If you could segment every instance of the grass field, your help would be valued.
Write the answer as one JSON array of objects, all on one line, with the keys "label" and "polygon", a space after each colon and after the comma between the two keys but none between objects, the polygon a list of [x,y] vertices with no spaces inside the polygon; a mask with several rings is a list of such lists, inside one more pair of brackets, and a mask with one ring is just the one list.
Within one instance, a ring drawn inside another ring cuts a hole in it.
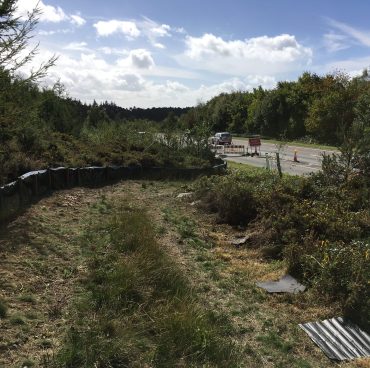
[{"label": "grass field", "polygon": [[[76,189],[59,192],[33,206],[0,233],[0,327],[2,332],[0,342],[0,367],[94,367],[126,366],[139,367],[342,367],[369,367],[369,361],[364,360],[340,364],[331,363],[298,326],[299,323],[337,316],[338,306],[330,302],[319,302],[310,291],[297,295],[269,295],[255,286],[255,281],[276,278],[284,274],[286,267],[283,261],[268,261],[252,243],[238,249],[229,242],[236,237],[245,234],[245,230],[219,224],[215,216],[204,212],[189,200],[179,199],[177,194],[191,190],[191,183],[177,182],[129,181],[99,189]],[[137,244],[148,244],[138,248]]]}]

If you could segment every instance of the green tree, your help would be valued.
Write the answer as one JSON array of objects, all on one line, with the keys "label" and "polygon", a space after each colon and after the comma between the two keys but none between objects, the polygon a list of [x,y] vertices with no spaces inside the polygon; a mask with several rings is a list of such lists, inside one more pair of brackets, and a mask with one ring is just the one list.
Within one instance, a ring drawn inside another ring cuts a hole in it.
[{"label": "green tree", "polygon": [[[0,69],[7,70],[10,75],[14,75],[14,73],[31,61],[38,51],[38,45],[34,46],[30,51],[26,51],[33,36],[33,32],[38,22],[38,18],[40,14],[40,10],[36,7],[23,18],[16,16],[17,4],[17,0],[2,0],[0,3]],[[45,75],[47,71],[56,61],[55,56],[50,59],[31,72],[27,79],[34,81]]]}]

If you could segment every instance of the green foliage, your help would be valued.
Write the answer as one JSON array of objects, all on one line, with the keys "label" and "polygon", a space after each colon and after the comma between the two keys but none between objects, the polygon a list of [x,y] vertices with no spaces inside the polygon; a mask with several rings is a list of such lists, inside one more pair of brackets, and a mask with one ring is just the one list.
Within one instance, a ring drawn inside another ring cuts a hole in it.
[{"label": "green foliage", "polygon": [[19,315],[13,315],[15,316],[11,316],[10,321],[11,324],[16,325],[24,325],[26,323],[23,316]]},{"label": "green foliage", "polygon": [[287,252],[290,253],[289,261],[292,267],[299,267],[300,272],[304,278],[306,283],[310,283],[321,294],[328,295],[341,301],[345,315],[362,326],[368,329],[370,328],[370,290],[369,286],[370,274],[370,242],[365,240],[347,241],[349,242],[323,240],[319,241],[308,236],[301,244],[291,245]]},{"label": "green foliage", "polygon": [[351,128],[355,121],[367,115],[362,113],[370,105],[365,101],[369,92],[370,83],[365,76],[350,79],[347,75],[339,72],[320,76],[312,73],[304,72],[296,82],[278,82],[274,89],[266,90],[260,87],[250,92],[235,92],[228,94],[223,93],[215,97],[208,102],[188,111],[180,120],[183,126],[191,128],[202,120],[210,121],[212,131],[228,131],[240,134],[260,134],[274,139],[284,135],[287,139],[300,139],[336,145],[340,145],[345,140],[345,136]]},{"label": "green foliage", "polygon": [[260,171],[251,169],[251,171],[233,170],[226,176],[220,176],[204,177],[197,181],[195,188],[198,198],[201,198],[204,204],[210,211],[217,212],[220,219],[221,220],[234,225],[245,224],[255,219],[257,215],[258,205],[260,192],[262,188],[266,188],[272,185],[277,179],[274,175],[269,172],[261,173]]},{"label": "green foliage", "polygon": [[[259,235],[252,243],[256,246],[262,246],[266,256],[282,258],[286,260],[291,273],[301,278],[306,283],[316,288],[318,294],[341,301],[344,314],[366,328],[370,328],[370,290],[369,286],[370,272],[370,197],[368,173],[356,170],[356,166],[347,167],[342,156],[325,156],[323,166],[323,172],[303,178],[297,177],[284,177],[280,180],[268,173],[258,170],[233,171],[228,175],[221,177],[201,178],[196,185],[197,195],[208,209],[218,212],[220,219],[231,224],[250,224],[254,232],[258,231]],[[358,162],[362,150],[356,150],[353,156],[353,162]]]},{"label": "green foliage", "polygon": [[[155,116],[159,111],[137,109],[126,110],[107,103],[101,104],[93,103],[90,107],[68,97],[60,83],[56,83],[52,89],[40,89],[35,83],[15,78],[4,70],[0,71],[0,185],[13,180],[18,176],[32,170],[56,166],[82,166],[111,164],[116,165],[169,166],[179,167],[200,166],[209,166],[213,157],[204,143],[207,132],[198,126],[188,135],[171,133],[171,139],[162,140],[159,134],[160,125],[146,120],[137,120],[130,122],[118,119],[127,113],[131,116]],[[171,118],[177,119],[175,112]],[[178,115],[181,110],[174,109]],[[167,115],[169,109],[164,109]]]},{"label": "green foliage", "polygon": [[94,365],[103,367],[138,366],[171,367],[184,364],[188,366],[216,366],[225,367],[236,366],[236,358],[233,344],[226,339],[220,320],[213,314],[204,310],[197,300],[190,283],[183,271],[157,242],[155,231],[147,214],[143,211],[128,206],[116,207],[109,206],[104,220],[88,229],[82,243],[86,245],[89,256],[89,275],[85,283],[86,292],[77,307],[77,319],[69,332],[65,345],[59,353],[55,365],[62,367],[90,367]]}]

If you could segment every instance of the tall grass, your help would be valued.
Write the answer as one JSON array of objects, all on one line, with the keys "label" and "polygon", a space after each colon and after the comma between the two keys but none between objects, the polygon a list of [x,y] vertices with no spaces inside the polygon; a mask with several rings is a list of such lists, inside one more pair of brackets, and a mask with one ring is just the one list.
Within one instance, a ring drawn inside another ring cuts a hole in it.
[{"label": "tall grass", "polygon": [[77,305],[76,318],[69,332],[65,345],[58,355],[56,365],[62,367],[139,367],[148,366],[163,367],[186,366],[232,367],[237,365],[234,346],[226,337],[223,327],[214,314],[204,309],[199,302],[186,275],[176,262],[158,243],[150,218],[145,212],[125,206],[113,209],[98,226],[90,227],[82,241],[86,246],[89,259],[89,275],[84,285],[86,291]]}]

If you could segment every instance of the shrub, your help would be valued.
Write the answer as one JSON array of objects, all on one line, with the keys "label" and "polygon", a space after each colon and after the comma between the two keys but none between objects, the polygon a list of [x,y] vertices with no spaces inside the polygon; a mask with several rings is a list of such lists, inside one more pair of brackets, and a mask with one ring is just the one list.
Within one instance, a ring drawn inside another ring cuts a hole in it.
[{"label": "shrub", "polygon": [[217,212],[220,220],[228,223],[234,225],[246,224],[256,218],[258,212],[259,200],[259,196],[264,187],[269,187],[275,180],[275,176],[267,172],[262,174],[257,171],[246,172],[237,170],[232,170],[229,175],[223,176],[202,177],[195,185],[197,197],[202,199],[204,205],[209,211]]},{"label": "shrub", "polygon": [[311,284],[320,294],[324,294],[341,302],[345,315],[351,319],[356,321],[365,328],[370,328],[370,290],[369,286],[370,274],[370,241],[352,241],[347,243],[339,241],[331,242],[327,240],[316,241],[309,236],[304,240],[303,245],[290,245],[290,257],[288,257],[290,268],[294,268],[296,272],[298,271],[307,284]]},{"label": "shrub", "polygon": [[235,171],[223,177],[202,178],[196,185],[197,196],[203,200],[208,210],[216,211],[222,220],[230,224],[247,223],[256,218],[251,225],[260,232],[259,241],[255,246],[263,246],[264,253],[270,257],[285,257],[291,273],[303,279],[305,283],[312,285],[318,293],[340,301],[345,315],[357,321],[364,327],[370,328],[370,290],[369,286],[370,274],[370,249],[368,236],[370,232],[369,191],[363,180],[355,175],[337,181],[333,179],[339,173],[331,170],[334,164],[328,159],[326,170],[329,174],[319,173],[306,178],[292,177],[284,177],[280,181],[268,174],[254,170],[247,174]]}]

